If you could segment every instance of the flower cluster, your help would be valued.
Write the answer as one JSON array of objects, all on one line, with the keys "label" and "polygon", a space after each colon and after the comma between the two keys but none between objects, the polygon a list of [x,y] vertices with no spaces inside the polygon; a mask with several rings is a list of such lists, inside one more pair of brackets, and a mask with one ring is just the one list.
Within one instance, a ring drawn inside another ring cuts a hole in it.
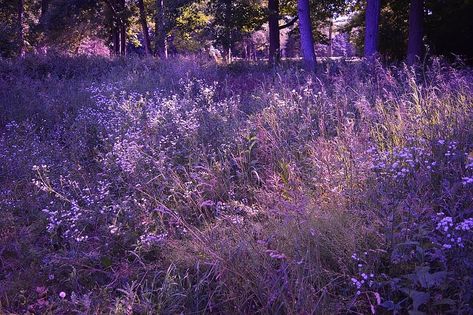
[{"label": "flower cluster", "polygon": [[[357,265],[358,271],[358,277],[353,277],[351,278],[351,282],[355,287],[357,291],[356,290],[356,295],[360,295],[361,294],[361,290],[365,287],[372,287],[374,283],[374,279],[375,277],[374,273],[371,273],[365,270],[366,268],[366,262],[355,253],[351,256],[351,257]],[[363,253],[365,257],[369,254],[366,252]]]},{"label": "flower cluster", "polygon": [[159,234],[153,233],[147,233],[145,234],[140,236],[140,238],[139,242],[141,245],[149,247],[154,245],[158,245],[162,243],[168,236],[168,233],[163,233]]},{"label": "flower cluster", "polygon": [[390,152],[380,152],[375,161],[373,169],[381,175],[386,175],[396,180],[401,180],[413,175],[416,172],[422,167],[429,171],[433,169],[437,164],[437,162],[433,160],[430,152],[425,147],[413,145],[409,146],[396,147]]},{"label": "flower cluster", "polygon": [[473,227],[473,218],[469,218],[459,221],[455,222],[454,218],[450,216],[446,216],[442,211],[437,214],[439,220],[436,226],[436,230],[442,235],[441,246],[446,249],[450,249],[456,246],[460,248],[465,248],[465,242],[472,237]]},{"label": "flower cluster", "polygon": [[77,242],[81,242],[87,240],[88,236],[83,234],[83,230],[79,230],[82,213],[79,207],[75,201],[74,201],[69,209],[59,210],[51,210],[46,208],[42,210],[47,216],[48,220],[48,224],[47,229],[49,233],[57,235],[62,238],[70,240],[74,240]]},{"label": "flower cluster", "polygon": [[[374,154],[373,170],[380,176],[390,178],[398,181],[430,174],[437,173],[450,168],[457,168],[468,154],[463,151],[457,141],[452,141],[441,139],[429,142],[423,139],[417,139],[413,137],[408,137],[406,145],[394,147],[391,151],[381,151],[377,152],[374,148],[369,149],[367,153]],[[469,157],[465,169],[467,175],[473,167],[473,157]],[[465,186],[473,183],[473,176],[463,176],[462,181]]]}]

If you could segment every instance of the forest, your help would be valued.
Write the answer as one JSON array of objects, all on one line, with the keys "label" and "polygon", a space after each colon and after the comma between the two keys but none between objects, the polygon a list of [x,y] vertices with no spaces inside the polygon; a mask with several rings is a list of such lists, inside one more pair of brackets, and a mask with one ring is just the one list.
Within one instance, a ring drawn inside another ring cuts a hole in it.
[{"label": "forest", "polygon": [[190,314],[473,314],[473,0],[0,0],[0,314],[114,314],[123,315]]}]

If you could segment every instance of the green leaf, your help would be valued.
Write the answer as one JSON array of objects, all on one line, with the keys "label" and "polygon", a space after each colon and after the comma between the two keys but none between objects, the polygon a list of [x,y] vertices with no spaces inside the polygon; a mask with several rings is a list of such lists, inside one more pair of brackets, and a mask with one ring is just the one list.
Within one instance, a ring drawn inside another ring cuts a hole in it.
[{"label": "green leaf", "polygon": [[427,303],[430,299],[430,294],[425,292],[418,291],[406,288],[401,288],[401,291],[406,294],[412,299],[413,305],[413,311],[418,311],[418,308],[423,304]]},{"label": "green leaf", "polygon": [[447,275],[447,272],[443,271],[441,271],[433,273],[429,273],[429,267],[417,267],[415,273],[417,279],[422,288],[431,288],[435,286],[437,286],[443,283],[444,282]]},{"label": "green leaf", "polygon": [[400,308],[399,304],[392,302],[394,301],[388,300],[389,301],[385,301],[379,305],[389,311],[400,310]]}]

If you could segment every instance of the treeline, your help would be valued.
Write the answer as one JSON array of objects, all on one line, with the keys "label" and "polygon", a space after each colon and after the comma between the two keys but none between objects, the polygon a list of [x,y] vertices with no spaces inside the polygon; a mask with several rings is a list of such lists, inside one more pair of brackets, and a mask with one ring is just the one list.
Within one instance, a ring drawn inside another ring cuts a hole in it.
[{"label": "treeline", "polygon": [[[468,0],[369,0],[365,1],[329,0],[325,1],[305,0],[0,0],[0,52],[3,57],[17,57],[29,52],[44,52],[52,49],[76,54],[86,40],[99,40],[110,53],[117,56],[132,53],[166,58],[171,54],[195,53],[205,50],[215,58],[230,61],[233,56],[248,58],[257,56],[267,58],[275,65],[281,60],[281,32],[293,42],[298,54],[302,56],[307,67],[315,69],[316,59],[314,43],[324,43],[331,45],[334,19],[345,17],[347,21],[335,31],[349,34],[359,53],[367,57],[379,55],[389,60],[406,60],[410,65],[420,59],[427,53],[444,55],[451,58],[457,55],[471,62],[473,39],[473,2]],[[263,38],[255,39],[255,33],[264,31]]]}]

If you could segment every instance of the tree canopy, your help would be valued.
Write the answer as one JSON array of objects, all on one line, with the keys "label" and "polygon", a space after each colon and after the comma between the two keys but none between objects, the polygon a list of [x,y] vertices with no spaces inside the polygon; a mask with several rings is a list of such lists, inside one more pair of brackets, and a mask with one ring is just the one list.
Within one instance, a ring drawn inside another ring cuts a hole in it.
[{"label": "tree canopy", "polygon": [[[266,34],[270,12],[267,0],[182,0],[176,1],[158,0],[0,0],[0,53],[2,57],[14,57],[24,52],[42,52],[48,50],[57,50],[69,53],[81,53],[85,42],[98,41],[111,55],[123,55],[128,53],[161,55],[166,54],[181,54],[196,53],[210,47],[218,48],[224,56],[253,57],[268,57],[269,38]],[[439,54],[454,58],[458,55],[470,61],[473,54],[473,23],[471,17],[473,2],[466,0],[425,0],[423,6],[423,42],[428,53]],[[333,32],[348,34],[349,39],[361,55],[364,45],[366,1],[331,0],[327,1],[309,1],[312,32],[315,43],[333,46]],[[377,50],[386,60],[401,60],[406,57],[409,23],[409,0],[381,0],[378,34],[376,38]],[[287,45],[285,52],[287,56],[297,55],[299,51],[299,25],[296,0],[279,0],[277,4],[277,17],[280,29],[288,28],[284,34]],[[348,23],[333,28],[333,21],[343,16]],[[294,53],[289,51],[291,47],[295,47]]]}]

